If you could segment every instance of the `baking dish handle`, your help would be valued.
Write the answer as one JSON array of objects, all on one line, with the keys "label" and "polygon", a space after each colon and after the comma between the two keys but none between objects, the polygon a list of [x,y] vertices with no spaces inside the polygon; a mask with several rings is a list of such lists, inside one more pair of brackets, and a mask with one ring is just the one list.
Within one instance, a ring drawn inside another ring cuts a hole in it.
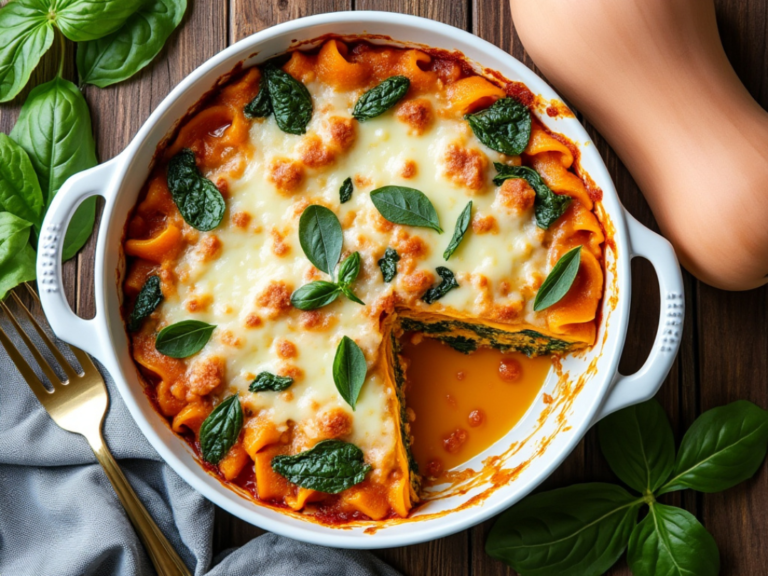
[{"label": "baking dish handle", "polygon": [[[82,319],[73,312],[67,300],[62,280],[62,255],[66,230],[76,210],[85,199],[97,195],[104,195],[117,165],[117,158],[108,162],[74,175],[67,180],[55,195],[48,209],[42,225],[36,265],[38,290],[44,312],[53,332],[67,342],[97,357],[101,357],[99,345],[101,339],[97,332],[99,310],[93,320]],[[94,235],[99,232],[95,228]]]},{"label": "baking dish handle", "polygon": [[617,371],[612,383],[610,392],[593,423],[622,408],[648,400],[656,394],[670,370],[679,348],[683,325],[685,303],[682,274],[674,250],[668,241],[641,224],[625,210],[625,217],[631,245],[631,258],[642,257],[648,260],[653,266],[657,275],[660,291],[660,315],[658,328],[652,350],[642,367],[633,375],[623,375]]}]

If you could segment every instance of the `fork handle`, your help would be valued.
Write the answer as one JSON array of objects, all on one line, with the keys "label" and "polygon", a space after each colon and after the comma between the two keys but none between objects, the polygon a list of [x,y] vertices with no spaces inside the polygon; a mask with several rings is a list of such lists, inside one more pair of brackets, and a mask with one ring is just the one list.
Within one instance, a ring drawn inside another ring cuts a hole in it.
[{"label": "fork handle", "polygon": [[89,443],[97,459],[105,472],[155,567],[159,576],[191,576],[190,572],[184,563],[151,517],[130,485],[122,471],[105,444],[100,433],[93,438],[88,438]]}]

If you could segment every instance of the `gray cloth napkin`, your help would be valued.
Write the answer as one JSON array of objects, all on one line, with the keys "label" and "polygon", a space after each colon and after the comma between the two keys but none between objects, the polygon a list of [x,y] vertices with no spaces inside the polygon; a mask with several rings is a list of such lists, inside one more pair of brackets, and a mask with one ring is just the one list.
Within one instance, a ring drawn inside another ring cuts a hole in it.
[{"label": "gray cloth napkin", "polygon": [[[144,576],[156,573],[108,481],[83,437],[64,431],[53,422],[22,379],[4,350],[0,347],[0,576]],[[271,534],[260,536],[242,547],[212,557],[214,507],[167,466],[137,428],[109,376],[101,369],[108,385],[111,403],[103,430],[108,445],[138,496],[195,576],[398,576],[397,572],[371,554],[313,546]],[[0,323],[14,337],[5,320]]]}]

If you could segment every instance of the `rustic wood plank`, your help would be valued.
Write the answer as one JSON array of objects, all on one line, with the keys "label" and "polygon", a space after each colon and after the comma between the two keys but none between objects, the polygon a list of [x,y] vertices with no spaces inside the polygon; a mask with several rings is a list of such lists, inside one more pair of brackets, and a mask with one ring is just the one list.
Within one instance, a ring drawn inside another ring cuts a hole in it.
[{"label": "rustic wood plank", "polygon": [[470,12],[471,0],[355,0],[355,10],[377,10],[416,15],[452,25],[465,30],[470,30]]}]

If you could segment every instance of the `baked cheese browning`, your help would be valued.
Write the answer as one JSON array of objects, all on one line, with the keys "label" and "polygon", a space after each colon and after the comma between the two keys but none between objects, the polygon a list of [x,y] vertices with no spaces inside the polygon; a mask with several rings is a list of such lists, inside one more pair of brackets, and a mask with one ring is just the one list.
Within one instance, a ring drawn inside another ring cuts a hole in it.
[{"label": "baked cheese browning", "polygon": [[[246,118],[244,109],[266,85],[270,71],[248,68],[216,92],[184,123],[162,154],[126,227],[125,251],[129,259],[124,285],[126,318],[148,277],[159,276],[163,299],[131,336],[133,356],[146,377],[160,413],[172,420],[173,430],[199,440],[201,426],[228,397],[239,396],[231,414],[242,414],[242,430],[232,430],[225,455],[214,465],[223,479],[252,488],[257,499],[314,515],[326,523],[407,515],[419,499],[419,473],[410,452],[409,415],[405,409],[406,369],[398,352],[402,330],[422,332],[468,354],[482,345],[534,355],[563,354],[590,346],[595,340],[597,307],[602,295],[602,229],[592,210],[595,200],[574,170],[575,150],[533,118],[528,146],[520,156],[506,156],[484,145],[464,118],[507,96],[507,88],[475,74],[455,56],[329,40],[315,53],[293,52],[281,69],[307,89],[312,113],[303,135],[282,131],[275,115],[285,114],[285,103],[261,118]],[[336,217],[342,232],[340,263],[359,253],[359,270],[348,287],[363,304],[341,294],[319,308],[298,310],[292,303],[292,294],[313,281],[342,286],[336,262],[325,272],[311,265],[298,231],[301,215],[312,205],[324,206]],[[183,150],[191,150],[202,176],[212,182],[225,200],[227,213],[215,230],[196,230],[183,219],[167,185],[167,163]],[[388,185],[421,191],[437,213],[443,231],[390,221],[372,203],[371,192]],[[339,491],[327,478],[292,476],[292,483],[271,467],[274,457],[316,458],[320,470],[330,449],[362,480]],[[566,210],[547,230],[537,226],[538,192],[521,177],[494,184],[494,163],[534,168],[550,191],[572,198]],[[154,348],[159,330],[190,319],[216,326],[200,352],[187,358],[168,358]],[[565,298],[538,313],[533,310],[535,294],[559,258],[574,246],[583,246],[578,272]],[[353,340],[364,356],[367,374],[353,409],[341,396],[333,367],[337,347],[345,336]],[[363,122],[351,116],[359,97],[394,75],[408,79],[407,93]],[[473,216],[448,262],[443,258],[456,222],[471,199]],[[349,178],[354,191],[342,204],[339,190]],[[388,261],[387,282],[382,275],[381,260]]]}]

